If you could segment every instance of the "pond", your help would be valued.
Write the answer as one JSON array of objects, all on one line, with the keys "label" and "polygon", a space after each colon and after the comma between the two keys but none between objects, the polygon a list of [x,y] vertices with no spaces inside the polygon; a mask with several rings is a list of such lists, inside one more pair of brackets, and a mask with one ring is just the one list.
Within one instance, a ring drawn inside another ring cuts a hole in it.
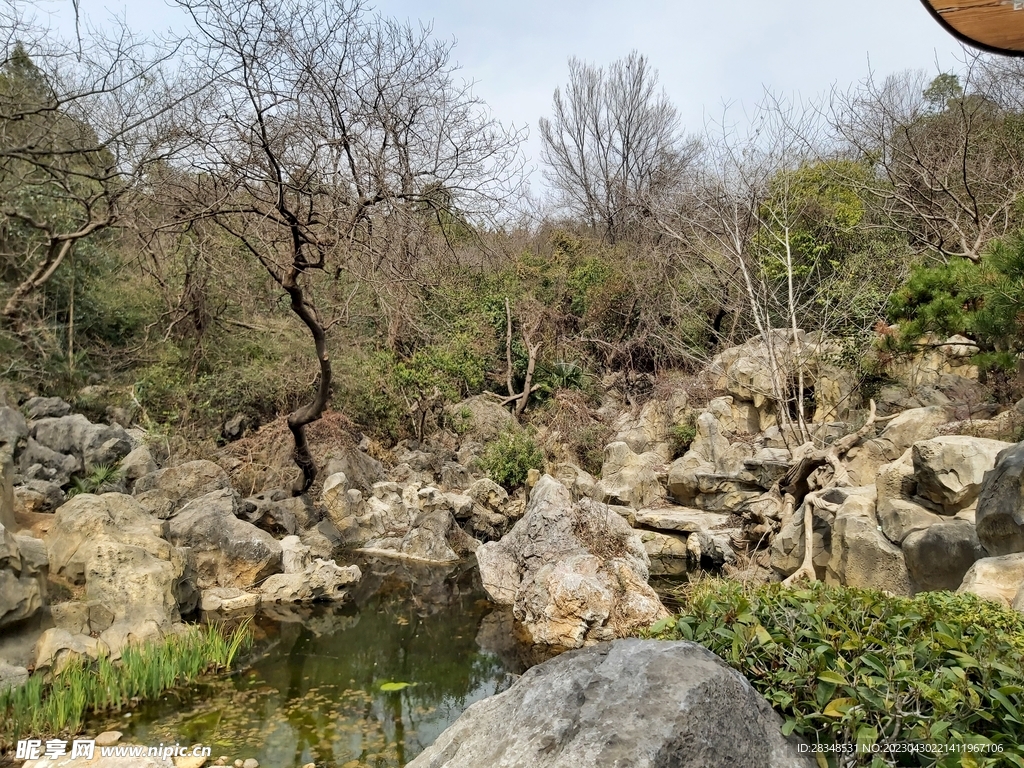
[{"label": "pond", "polygon": [[263,767],[298,768],[313,761],[318,766],[390,768],[405,765],[437,738],[471,703],[506,689],[530,663],[526,651],[515,641],[512,617],[486,600],[476,568],[437,569],[377,561],[360,564],[365,574],[348,604],[295,610],[277,608],[260,612],[254,619],[257,640],[248,663],[232,676],[170,693],[159,700],[139,707],[129,717],[89,723],[87,733],[113,728],[123,732],[127,741],[145,745],[202,743],[213,747],[213,759],[223,754],[233,759],[255,757]]}]

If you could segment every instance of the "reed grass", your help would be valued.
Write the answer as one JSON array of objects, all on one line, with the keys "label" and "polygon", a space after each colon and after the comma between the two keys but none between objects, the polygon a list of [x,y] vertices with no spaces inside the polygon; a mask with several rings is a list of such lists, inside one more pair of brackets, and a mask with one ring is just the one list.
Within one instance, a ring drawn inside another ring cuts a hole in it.
[{"label": "reed grass", "polygon": [[121,710],[145,700],[155,698],[168,689],[193,683],[201,676],[230,670],[239,652],[251,646],[254,637],[248,621],[226,634],[219,626],[191,627],[181,634],[169,636],[162,641],[126,647],[117,662],[105,656],[93,661],[80,656],[73,658],[61,672],[51,677],[34,673],[23,686],[0,692],[0,750],[9,749],[20,737],[45,738],[80,733],[86,715]]}]

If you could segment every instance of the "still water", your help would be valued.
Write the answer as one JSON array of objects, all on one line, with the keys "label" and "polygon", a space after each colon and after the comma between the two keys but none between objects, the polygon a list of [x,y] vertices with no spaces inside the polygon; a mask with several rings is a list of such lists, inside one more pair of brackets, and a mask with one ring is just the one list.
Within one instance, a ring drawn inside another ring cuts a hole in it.
[{"label": "still water", "polygon": [[257,639],[249,663],[233,676],[168,694],[160,700],[137,708],[128,719],[98,721],[87,730],[113,728],[123,731],[126,741],[147,745],[200,743],[213,746],[213,759],[223,754],[233,759],[255,757],[264,768],[296,768],[308,764],[343,768],[403,766],[421,752],[473,702],[506,689],[527,666],[526,654],[513,638],[512,618],[486,600],[476,568],[445,569],[414,567],[402,563],[362,562],[364,576],[346,606],[262,611],[254,620]]}]

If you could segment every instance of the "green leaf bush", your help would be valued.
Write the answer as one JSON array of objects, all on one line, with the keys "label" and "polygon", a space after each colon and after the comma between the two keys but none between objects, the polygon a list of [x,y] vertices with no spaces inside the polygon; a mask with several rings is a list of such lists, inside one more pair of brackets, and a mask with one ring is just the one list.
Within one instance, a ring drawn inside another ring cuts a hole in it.
[{"label": "green leaf bush", "polygon": [[1014,766],[1024,766],[1024,615],[968,594],[924,593],[911,599],[891,597],[880,592],[815,584],[798,590],[775,584],[751,588],[728,580],[706,579],[677,589],[680,613],[653,626],[650,635],[660,638],[692,640],[710,649],[747,677],[785,719],[784,733],[797,733],[814,745],[847,745],[847,754],[823,753],[830,765]]},{"label": "green leaf bush", "polygon": [[530,469],[541,469],[544,464],[544,455],[528,431],[516,426],[503,432],[493,441],[487,445],[481,460],[482,467],[495,482],[510,490],[520,487],[525,483]]}]

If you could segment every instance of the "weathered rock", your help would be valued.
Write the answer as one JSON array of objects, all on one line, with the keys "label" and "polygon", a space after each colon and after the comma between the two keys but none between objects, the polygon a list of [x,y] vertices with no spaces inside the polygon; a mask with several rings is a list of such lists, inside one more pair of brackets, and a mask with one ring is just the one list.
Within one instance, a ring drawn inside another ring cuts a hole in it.
[{"label": "weathered rock", "polygon": [[312,562],[311,551],[310,547],[302,542],[299,536],[289,535],[280,540],[282,551],[282,569],[284,574],[303,573]]},{"label": "weathered rock", "polygon": [[915,531],[925,529],[946,519],[926,508],[916,496],[917,486],[912,455],[912,451],[908,449],[899,459],[881,466],[878,470],[875,482],[877,494],[876,516],[884,535],[895,544],[901,544],[908,535]]},{"label": "weathered rock", "polygon": [[52,512],[64,503],[65,495],[59,484],[42,480],[28,480],[27,482],[14,488],[14,502],[15,508],[19,514],[36,514]]},{"label": "weathered rock", "polygon": [[[781,528],[771,543],[771,566],[780,576],[788,576],[797,570],[802,563],[804,552],[804,515],[802,505]],[[822,507],[816,507],[812,520],[813,563],[818,578],[825,578],[827,568],[833,553],[833,527],[835,515]],[[831,491],[832,496],[828,501],[845,504],[853,498],[859,499],[857,510],[862,513],[874,506],[875,490],[871,485],[852,488],[836,488]]]},{"label": "weathered rock", "polygon": [[598,489],[602,496],[602,501],[611,504],[619,504],[637,509],[644,507],[665,496],[665,490],[659,482],[657,468],[664,462],[657,453],[635,454],[625,442],[610,443],[605,448],[601,479],[598,484]]},{"label": "weathered rock", "polygon": [[29,536],[17,536],[0,524],[0,628],[16,623],[32,616],[40,610],[45,600],[48,561],[44,543]]},{"label": "weathered rock", "polygon": [[404,505],[411,513],[408,531],[400,537],[395,536],[372,539],[362,547],[363,551],[380,554],[438,563],[454,562],[476,550],[479,543],[463,531],[454,518],[447,498],[439,489],[429,486],[418,490],[414,487],[406,488]]},{"label": "weathered rock", "polygon": [[133,490],[136,482],[145,475],[157,472],[158,467],[148,447],[141,445],[131,450],[120,462],[120,469],[128,490]]},{"label": "weathered rock", "polygon": [[682,533],[687,534],[721,528],[728,524],[731,515],[684,507],[657,507],[637,510],[634,517],[635,525],[656,530]]},{"label": "weathered rock", "polygon": [[650,560],[637,533],[617,514],[603,504],[586,499],[573,504],[568,491],[552,477],[544,475],[533,490],[525,514],[500,542],[485,543],[476,552],[484,587],[499,605],[509,605],[536,643],[567,648],[627,634],[666,615],[654,591],[647,584]]},{"label": "weathered rock", "polygon": [[228,587],[214,587],[202,591],[199,606],[201,610],[208,612],[230,612],[240,610],[248,610],[258,606],[261,598],[260,593],[247,592],[238,588]]},{"label": "weathered rock", "polygon": [[26,478],[53,482],[61,486],[69,485],[72,475],[81,472],[83,468],[81,460],[77,457],[67,453],[63,453],[53,450],[29,437],[25,448],[20,454],[19,463],[22,475]]},{"label": "weathered rock", "polygon": [[34,669],[48,668],[55,672],[60,672],[74,656],[85,656],[91,659],[96,659],[111,652],[103,640],[82,634],[73,634],[65,630],[54,627],[44,631],[36,642],[34,652]]},{"label": "weathered rock", "polygon": [[14,484],[14,472],[13,453],[10,447],[0,444],[0,525],[11,531],[17,530],[17,523],[15,517]]},{"label": "weathered rock", "polygon": [[989,555],[996,556],[1024,551],[1024,461],[1024,442],[1007,447],[998,454],[994,468],[985,478],[979,495],[976,514],[977,532],[980,542]]},{"label": "weathered rock", "polygon": [[645,403],[638,414],[626,413],[622,414],[613,427],[617,431],[610,442],[625,442],[635,453],[653,452],[658,454],[664,462],[672,459],[671,437],[670,432],[673,426],[684,423],[687,415],[688,396],[685,390],[680,389],[673,392],[665,399],[654,398]]},{"label": "weathered rock", "polygon": [[942,406],[933,406],[905,410],[889,422],[878,436],[864,441],[850,450],[847,456],[848,470],[853,481],[866,485],[874,481],[877,470],[883,464],[898,460],[914,443],[936,437],[941,426],[950,420],[953,411],[949,408]]},{"label": "weathered rock", "polygon": [[340,601],[347,597],[347,587],[359,581],[361,573],[357,566],[342,567],[331,561],[318,559],[307,567],[305,571],[298,573],[275,574],[267,579],[261,587],[262,601],[282,603],[328,601]]},{"label": "weathered rock", "polygon": [[698,475],[714,472],[716,466],[691,449],[670,465],[667,477],[667,489],[672,498],[678,503],[685,506],[691,506],[695,504],[697,497],[700,493]]},{"label": "weathered rock", "polygon": [[350,488],[357,488],[366,493],[370,492],[374,484],[385,480],[385,472],[382,464],[368,454],[355,448],[345,448],[335,449],[323,472],[326,477],[342,472],[346,477]]},{"label": "weathered rock", "polygon": [[453,428],[466,439],[484,444],[494,440],[513,423],[513,419],[509,410],[501,404],[501,398],[489,393],[471,397],[459,403],[446,407],[445,412],[446,418]]},{"label": "weathered rock", "polygon": [[687,572],[688,567],[687,541],[685,536],[669,534],[653,531],[639,531],[639,536],[650,561],[650,575],[680,575]]},{"label": "weathered rock", "polygon": [[781,735],[782,720],[741,675],[701,646],[686,642],[624,640],[567,653],[530,669],[506,691],[473,704],[414,761],[408,768],[517,768],[528,765],[534,768],[619,768],[735,768],[813,768],[814,759],[797,751],[797,743]]},{"label": "weathered rock", "polygon": [[573,494],[574,498],[599,498],[598,481],[589,473],[572,463],[560,463],[554,467],[552,475],[568,489]]},{"label": "weathered rock", "polygon": [[983,558],[976,561],[965,574],[963,581],[957,591],[961,593],[968,592],[975,594],[982,598],[1000,603],[1006,606],[1011,606],[1024,582],[1024,553],[1013,553],[1000,556]]},{"label": "weathered rock", "polygon": [[7,446],[12,456],[17,450],[18,446],[28,435],[28,426],[24,417],[18,410],[3,405],[0,409],[0,447]]},{"label": "weathered rock", "polygon": [[974,525],[967,521],[954,519],[944,521],[908,535],[902,544],[902,549],[915,591],[946,590],[957,590],[971,566],[986,555],[977,537]]},{"label": "weathered rock", "polygon": [[71,405],[58,397],[33,397],[26,401],[22,406],[29,419],[34,420],[46,418],[57,418],[65,416],[71,413]]},{"label": "weathered rock", "polygon": [[195,555],[198,587],[229,586],[245,589],[261,582],[267,577],[279,571],[281,567],[282,551],[280,543],[267,533],[237,517],[236,510],[239,501],[236,494],[226,489],[211,492],[186,504],[168,523],[167,539],[177,546],[190,547]]},{"label": "weathered rock", "polygon": [[914,473],[917,484],[917,494],[939,505],[945,514],[951,515],[967,507],[977,499],[986,473],[994,467],[997,455],[1011,444],[1000,441],[957,435],[932,438],[915,443],[912,448]]},{"label": "weathered rock", "polygon": [[861,588],[877,589],[898,595],[910,595],[912,591],[911,579],[902,551],[888,540],[878,528],[873,512],[873,499],[870,493],[851,496],[845,500],[836,515],[832,526],[831,553],[827,566],[825,583]]},{"label": "weathered rock", "polygon": [[466,495],[473,500],[473,510],[468,522],[467,528],[470,533],[482,541],[497,541],[509,531],[517,518],[506,491],[496,483],[486,477],[476,481],[466,489]]},{"label": "weathered rock", "polygon": [[83,414],[73,414],[54,418],[42,418],[33,422],[30,428],[30,436],[38,443],[58,453],[72,455],[79,461],[84,471],[88,472],[100,466],[113,466],[131,451],[132,443],[124,429],[118,426],[91,423]]},{"label": "weathered rock", "polygon": [[210,461],[198,460],[159,470],[142,476],[135,482],[134,491],[137,502],[149,513],[160,519],[167,519],[173,516],[188,502],[216,491],[230,489],[230,481],[226,472],[218,465]]},{"label": "weathered rock", "polygon": [[374,539],[402,537],[410,530],[413,514],[404,504],[398,485],[392,482],[382,482],[374,484],[371,497],[364,499],[361,490],[349,488],[347,476],[340,472],[331,475],[325,480],[321,498],[330,521],[338,532],[340,544],[351,547],[359,547]]}]

